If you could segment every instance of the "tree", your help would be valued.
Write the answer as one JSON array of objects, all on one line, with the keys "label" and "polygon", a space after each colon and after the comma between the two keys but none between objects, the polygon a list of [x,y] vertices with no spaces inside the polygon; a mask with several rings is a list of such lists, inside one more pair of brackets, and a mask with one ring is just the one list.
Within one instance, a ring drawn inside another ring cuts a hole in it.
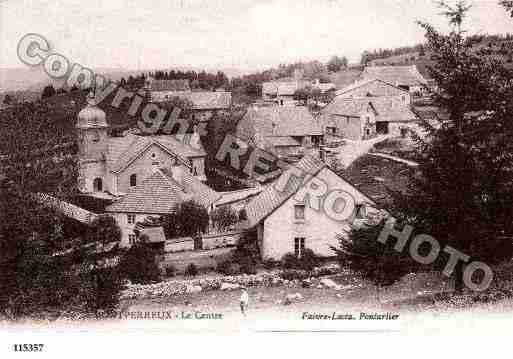
[{"label": "tree", "polygon": [[143,284],[158,281],[160,277],[160,271],[155,259],[155,250],[148,245],[146,236],[142,235],[139,241],[134,244],[123,256],[120,261],[119,266],[122,276],[134,283]]},{"label": "tree", "polygon": [[87,241],[99,244],[103,246],[113,242],[119,242],[121,239],[121,230],[118,225],[116,221],[112,216],[106,215],[100,215],[91,222],[87,236]]},{"label": "tree", "polygon": [[[80,246],[69,255],[63,250],[70,244],[74,250],[74,243],[82,243],[81,238],[69,237],[76,230],[70,230],[69,221],[48,197],[38,195],[43,192],[55,198],[65,200],[75,193],[77,176],[73,138],[54,125],[51,110],[45,102],[20,104],[4,112],[4,117],[0,120],[3,132],[6,136],[0,147],[0,152],[4,154],[1,165],[4,178],[0,178],[0,263],[0,312],[13,319],[31,316],[47,318],[50,312],[77,311],[88,313],[100,308],[111,307],[117,300],[118,287],[109,285],[116,282],[115,277],[100,270],[105,286],[100,289],[90,273],[95,264],[85,247]],[[98,293],[108,286],[112,289],[101,298]]]},{"label": "tree", "polygon": [[218,208],[211,212],[210,217],[215,226],[221,231],[224,231],[231,228],[238,221],[238,217],[236,212],[229,206],[223,206]]},{"label": "tree", "polygon": [[331,57],[327,64],[327,70],[330,72],[337,72],[341,70],[342,68],[346,68],[348,64],[348,61],[346,57],[339,57],[335,55]]},{"label": "tree", "polygon": [[511,12],[511,17],[513,17],[513,0],[501,0],[500,3],[503,6],[509,11]]},{"label": "tree", "polygon": [[167,237],[171,238],[185,236],[194,236],[206,231],[209,224],[209,217],[207,209],[201,205],[191,200],[177,205],[173,213],[163,218],[164,228]]},{"label": "tree", "polygon": [[3,102],[5,105],[9,105],[12,104],[13,100],[11,96],[12,95],[6,94],[4,97]]},{"label": "tree", "polygon": [[257,234],[255,230],[250,230],[252,231],[245,232],[238,241],[236,248],[232,253],[233,260],[240,265],[240,268],[243,273],[250,274],[256,274],[256,264],[260,258],[259,253],[259,249],[257,243]]},{"label": "tree", "polygon": [[[414,136],[422,156],[418,175],[411,179],[407,193],[397,196],[396,205],[403,220],[410,222],[424,233],[428,233],[440,241],[470,256],[471,261],[476,259],[489,264],[511,256],[513,250],[509,241],[501,239],[513,234],[512,216],[513,188],[513,145],[510,140],[513,134],[511,119],[513,115],[513,87],[511,83],[511,75],[498,60],[481,55],[472,51],[472,41],[464,36],[462,24],[469,7],[463,0],[453,7],[441,2],[444,12],[454,29],[448,34],[442,34],[429,24],[420,23],[426,32],[427,45],[436,63],[429,70],[438,87],[434,95],[434,102],[444,111],[438,127],[426,122],[422,125],[427,134],[425,137]],[[455,280],[456,289],[459,293],[463,287],[464,264],[460,261],[456,267]]]},{"label": "tree", "polygon": [[55,95],[56,93],[56,91],[53,85],[49,85],[45,86],[42,92],[41,97],[43,99],[51,97]]},{"label": "tree", "polygon": [[344,266],[348,266],[353,270],[360,274],[363,278],[372,282],[378,287],[387,286],[392,284],[411,271],[414,266],[413,260],[406,254],[397,252],[393,247],[395,243],[389,241],[384,244],[376,241],[385,224],[385,220],[375,224],[370,224],[359,227],[352,227],[347,236],[342,234],[337,236],[340,246],[332,248],[336,254],[339,262]]},{"label": "tree", "polygon": [[293,95],[293,99],[300,102],[305,106],[310,96],[310,90],[307,88],[301,88],[296,90],[295,91]]}]

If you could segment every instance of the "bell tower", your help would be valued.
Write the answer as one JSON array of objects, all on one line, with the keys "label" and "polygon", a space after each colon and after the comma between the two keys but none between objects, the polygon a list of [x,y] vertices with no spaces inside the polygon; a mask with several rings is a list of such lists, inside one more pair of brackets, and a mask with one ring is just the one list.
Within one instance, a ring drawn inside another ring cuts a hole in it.
[{"label": "bell tower", "polygon": [[89,193],[94,192],[101,192],[105,190],[106,171],[105,156],[107,151],[108,139],[108,126],[105,112],[97,106],[93,96],[88,96],[86,107],[80,111],[77,117],[77,121],[76,128],[78,140],[79,158],[78,164],[79,168],[79,187],[81,191]]}]

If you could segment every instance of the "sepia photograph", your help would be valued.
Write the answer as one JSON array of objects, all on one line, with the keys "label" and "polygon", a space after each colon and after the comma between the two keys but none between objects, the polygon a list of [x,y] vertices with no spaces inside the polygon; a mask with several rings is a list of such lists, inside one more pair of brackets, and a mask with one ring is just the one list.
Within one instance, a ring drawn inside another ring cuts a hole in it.
[{"label": "sepia photograph", "polygon": [[[29,351],[56,357],[103,354],[138,355],[162,355],[170,354],[170,343],[184,343],[213,356],[209,336],[222,337],[239,358],[279,345],[289,337],[311,344],[329,337],[329,342],[382,347],[369,341],[378,334],[397,341],[411,335],[512,336],[513,323],[513,0],[0,0],[0,346],[0,356],[10,358]],[[172,355],[204,356],[186,350]]]}]

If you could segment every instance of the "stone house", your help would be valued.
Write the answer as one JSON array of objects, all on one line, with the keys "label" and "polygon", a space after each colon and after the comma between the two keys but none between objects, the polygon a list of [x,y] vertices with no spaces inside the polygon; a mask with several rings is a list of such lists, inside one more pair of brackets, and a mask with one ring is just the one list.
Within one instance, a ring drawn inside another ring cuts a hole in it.
[{"label": "stone house", "polygon": [[[258,246],[263,260],[280,260],[286,253],[293,253],[300,258],[306,248],[313,250],[318,256],[329,257],[335,255],[331,247],[338,245],[337,235],[345,235],[349,225],[371,213],[375,205],[371,199],[359,191],[345,179],[336,174],[324,163],[315,157],[306,156],[283,173],[279,179],[269,185],[247,205],[248,227],[256,229]],[[354,207],[349,201],[345,202],[342,211],[347,211],[347,218],[340,221],[323,209],[327,205],[325,201],[329,193],[336,190],[347,192],[354,200]],[[321,184],[325,185],[326,193],[322,194],[318,190]],[[315,194],[298,195],[303,191],[308,191],[308,187]],[[320,199],[318,210],[315,204],[317,199]]]},{"label": "stone house", "polygon": [[144,136],[131,133],[121,137],[113,137],[109,135],[105,112],[93,104],[88,104],[86,108],[79,112],[76,127],[79,145],[78,165],[79,177],[79,187],[81,192],[96,195],[104,194],[114,196],[122,196],[143,181],[154,172],[154,168],[170,168],[176,165],[183,165],[194,176],[200,180],[205,180],[204,161],[206,154],[196,134],[191,134],[175,136],[169,135]]},{"label": "stone house", "polygon": [[364,140],[372,138],[379,134],[386,134],[401,135],[404,130],[410,128],[415,127],[419,120],[416,114],[411,110],[410,106],[404,103],[402,96],[364,97],[345,97],[343,95],[338,96],[321,111],[321,115],[319,119],[326,135],[355,140]]},{"label": "stone house", "polygon": [[251,145],[270,152],[278,156],[297,155],[303,153],[305,149],[319,147],[323,142],[323,134],[321,125],[310,113],[306,107],[270,106],[272,107],[256,107],[250,108],[236,126],[235,136],[247,142]]}]

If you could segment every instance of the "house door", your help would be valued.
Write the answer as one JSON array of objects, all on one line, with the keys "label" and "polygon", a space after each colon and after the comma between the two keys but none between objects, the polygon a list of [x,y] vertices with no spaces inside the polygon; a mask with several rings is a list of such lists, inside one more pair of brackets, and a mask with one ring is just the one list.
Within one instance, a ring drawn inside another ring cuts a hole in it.
[{"label": "house door", "polygon": [[383,121],[379,122],[376,122],[376,132],[382,134],[388,134],[389,132],[389,122]]},{"label": "house door", "polygon": [[202,237],[199,235],[198,235],[194,237],[194,250],[199,250],[203,249]]}]

